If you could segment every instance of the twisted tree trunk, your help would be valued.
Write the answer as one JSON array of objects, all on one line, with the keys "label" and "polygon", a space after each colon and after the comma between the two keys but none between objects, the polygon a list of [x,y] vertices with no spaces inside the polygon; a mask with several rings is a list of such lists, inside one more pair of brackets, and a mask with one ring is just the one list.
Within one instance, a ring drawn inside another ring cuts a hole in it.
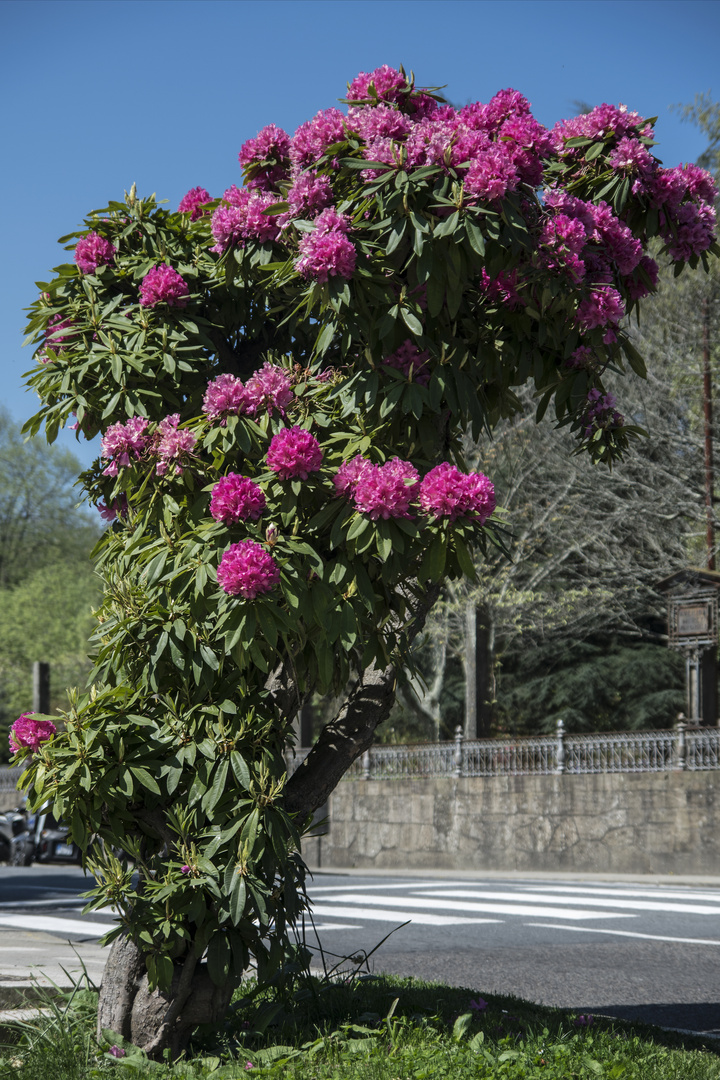
[{"label": "twisted tree trunk", "polygon": [[150,990],[143,952],[128,936],[122,935],[113,944],[104,969],[98,1008],[97,1034],[99,1040],[108,1029],[142,1049],[152,1058],[160,1059],[167,1048],[174,1059],[185,1049],[193,1031],[199,1024],[219,1024],[224,1017],[239,979],[231,978],[222,988],[213,984],[204,963],[198,963],[192,949],[176,966],[171,986],[168,991]]}]

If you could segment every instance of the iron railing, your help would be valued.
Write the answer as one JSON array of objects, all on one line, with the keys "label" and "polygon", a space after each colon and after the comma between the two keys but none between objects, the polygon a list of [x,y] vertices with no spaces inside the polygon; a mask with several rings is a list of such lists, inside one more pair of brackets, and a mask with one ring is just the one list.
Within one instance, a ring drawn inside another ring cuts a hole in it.
[{"label": "iron railing", "polygon": [[[465,740],[459,727],[454,740],[432,744],[376,745],[359,757],[345,775],[344,780],[383,779],[442,776],[476,777],[569,774],[630,773],[720,769],[720,729],[689,729],[682,721],[669,730],[579,735],[565,735],[563,723],[559,720],[554,736]],[[292,774],[300,765],[310,750],[302,749],[289,754],[287,759],[288,771]]]},{"label": "iron railing", "polygon": [[[661,772],[679,770],[695,771],[720,769],[720,728],[690,728],[682,721],[669,730],[579,735],[566,735],[561,720],[552,736],[465,740],[459,727],[454,740],[445,742],[395,745],[375,745],[355,761],[343,778],[349,780],[448,777],[480,777],[536,775]],[[20,770],[9,767],[0,767],[0,797],[15,791]],[[293,774],[309,752],[306,748],[287,754],[287,770]]]}]

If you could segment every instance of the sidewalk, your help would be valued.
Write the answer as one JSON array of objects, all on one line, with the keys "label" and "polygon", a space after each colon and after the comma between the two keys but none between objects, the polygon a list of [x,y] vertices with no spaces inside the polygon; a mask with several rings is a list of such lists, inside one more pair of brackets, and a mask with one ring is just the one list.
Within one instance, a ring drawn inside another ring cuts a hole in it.
[{"label": "sidewalk", "polygon": [[96,942],[68,941],[47,932],[0,928],[0,1023],[8,1018],[6,1010],[13,1010],[29,999],[37,999],[37,988],[68,990],[87,975],[92,985],[99,986],[108,950],[99,946]]}]

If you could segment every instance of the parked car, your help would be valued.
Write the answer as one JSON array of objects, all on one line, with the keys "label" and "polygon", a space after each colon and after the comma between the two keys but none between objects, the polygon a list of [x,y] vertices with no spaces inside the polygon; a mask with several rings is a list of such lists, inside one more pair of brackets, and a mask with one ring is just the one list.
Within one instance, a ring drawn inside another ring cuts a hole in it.
[{"label": "parked car", "polygon": [[33,852],[35,860],[41,863],[56,862],[81,862],[81,851],[68,837],[68,827],[62,821],[58,822],[50,811],[42,811],[37,815],[32,832]]},{"label": "parked car", "polygon": [[28,866],[32,864],[34,853],[34,839],[30,830],[35,817],[29,819],[24,806],[20,806],[15,809],[0,814],[0,861],[8,862],[13,865]]}]

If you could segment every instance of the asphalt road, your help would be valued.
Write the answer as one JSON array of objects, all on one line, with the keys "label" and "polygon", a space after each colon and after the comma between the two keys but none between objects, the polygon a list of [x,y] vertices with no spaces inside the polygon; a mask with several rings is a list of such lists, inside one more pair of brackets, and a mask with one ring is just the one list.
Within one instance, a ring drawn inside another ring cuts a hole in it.
[{"label": "asphalt road", "polygon": [[[307,943],[315,949],[318,965],[372,949],[390,935],[368,961],[370,969],[447,982],[480,993],[508,993],[548,1004],[720,1035],[720,888],[598,880],[570,880],[403,875],[381,877],[356,873],[316,873],[308,888],[314,904],[314,927],[308,919],[305,930]],[[79,894],[92,885],[77,867],[35,866],[28,869],[0,867],[0,982],[29,933],[43,936],[36,951],[49,950],[48,941],[93,944],[113,918],[111,911],[82,916]]]}]

